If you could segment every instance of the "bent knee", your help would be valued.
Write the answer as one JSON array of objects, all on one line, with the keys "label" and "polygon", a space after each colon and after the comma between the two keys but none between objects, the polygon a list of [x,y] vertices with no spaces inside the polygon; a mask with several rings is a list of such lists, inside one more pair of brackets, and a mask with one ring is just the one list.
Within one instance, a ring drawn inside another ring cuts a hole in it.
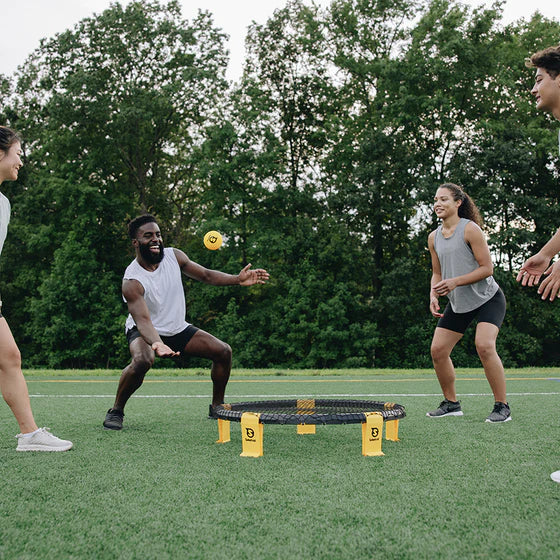
[{"label": "bent knee", "polygon": [[478,355],[482,358],[490,357],[496,353],[496,346],[494,342],[490,341],[475,341],[475,344]]},{"label": "bent knee", "polygon": [[438,361],[448,359],[451,353],[448,347],[440,345],[434,344],[431,347],[431,356],[434,361]]},{"label": "bent knee", "polygon": [[21,369],[21,354],[18,347],[14,344],[4,349],[0,358],[0,370]]},{"label": "bent knee", "polygon": [[155,357],[144,355],[134,357],[131,364],[136,374],[143,375],[154,365]]},{"label": "bent knee", "polygon": [[216,359],[217,359],[222,362],[231,362],[232,356],[232,350],[229,344],[222,342],[221,343],[219,349],[216,354]]}]

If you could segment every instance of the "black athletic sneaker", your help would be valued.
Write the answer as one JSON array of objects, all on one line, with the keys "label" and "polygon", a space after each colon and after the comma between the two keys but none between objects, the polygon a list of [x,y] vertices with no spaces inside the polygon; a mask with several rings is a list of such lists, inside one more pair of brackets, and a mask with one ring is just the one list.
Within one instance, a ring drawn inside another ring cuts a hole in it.
[{"label": "black athletic sneaker", "polygon": [[463,414],[462,409],[461,411],[460,401],[454,402],[444,399],[439,405],[438,409],[431,411],[426,413],[426,416],[434,418],[449,416],[462,416]]},{"label": "black athletic sneaker", "polygon": [[496,401],[493,410],[490,415],[486,418],[486,422],[495,423],[502,422],[506,422],[512,420],[510,408],[508,403]]},{"label": "black athletic sneaker", "polygon": [[124,412],[120,410],[114,409],[109,409],[106,415],[105,419],[103,423],[104,428],[114,430],[121,430],[123,427]]},{"label": "black athletic sneaker", "polygon": [[208,419],[219,419],[219,417],[216,412],[216,410],[221,409],[231,410],[231,405],[229,404],[224,403],[219,405],[214,405],[210,404],[209,407]]}]

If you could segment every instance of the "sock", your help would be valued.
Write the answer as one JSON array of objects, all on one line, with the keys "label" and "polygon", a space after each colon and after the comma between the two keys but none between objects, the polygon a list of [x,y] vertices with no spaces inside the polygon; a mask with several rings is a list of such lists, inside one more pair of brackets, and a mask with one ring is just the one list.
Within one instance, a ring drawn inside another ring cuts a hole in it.
[{"label": "sock", "polygon": [[38,428],[38,429],[32,432],[28,433],[22,434],[22,437],[27,438],[33,437],[32,436],[40,431],[40,428]]}]

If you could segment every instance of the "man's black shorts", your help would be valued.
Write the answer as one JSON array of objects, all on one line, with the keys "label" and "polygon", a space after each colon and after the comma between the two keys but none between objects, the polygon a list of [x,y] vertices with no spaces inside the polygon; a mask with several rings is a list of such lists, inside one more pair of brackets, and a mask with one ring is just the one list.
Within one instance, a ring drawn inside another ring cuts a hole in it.
[{"label": "man's black shorts", "polygon": [[[162,341],[174,351],[177,352],[182,352],[185,348],[187,344],[193,336],[199,329],[189,324],[184,330],[177,334],[172,336],[161,336]],[[129,346],[137,338],[142,337],[136,326],[135,326],[126,332],[126,336],[128,341]]]},{"label": "man's black shorts", "polygon": [[504,320],[506,309],[506,299],[501,289],[498,290],[495,295],[489,300],[481,306],[469,312],[463,313],[454,313],[449,303],[446,307],[442,316],[438,322],[437,327],[444,328],[459,333],[464,334],[470,323],[476,318],[478,323],[485,322],[493,324],[500,328]]}]

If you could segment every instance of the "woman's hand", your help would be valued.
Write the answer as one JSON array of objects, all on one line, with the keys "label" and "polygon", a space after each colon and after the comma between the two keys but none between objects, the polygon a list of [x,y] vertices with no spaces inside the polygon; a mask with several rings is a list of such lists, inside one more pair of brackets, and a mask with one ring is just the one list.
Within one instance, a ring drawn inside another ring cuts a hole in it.
[{"label": "woman's hand", "polygon": [[458,284],[455,278],[451,278],[449,279],[443,280],[434,285],[431,289],[439,296],[444,296],[448,295],[451,291],[457,287]]},{"label": "woman's hand", "polygon": [[433,292],[430,295],[430,311],[434,317],[439,318],[443,317],[443,315],[439,310],[440,308],[438,299],[437,295]]}]

